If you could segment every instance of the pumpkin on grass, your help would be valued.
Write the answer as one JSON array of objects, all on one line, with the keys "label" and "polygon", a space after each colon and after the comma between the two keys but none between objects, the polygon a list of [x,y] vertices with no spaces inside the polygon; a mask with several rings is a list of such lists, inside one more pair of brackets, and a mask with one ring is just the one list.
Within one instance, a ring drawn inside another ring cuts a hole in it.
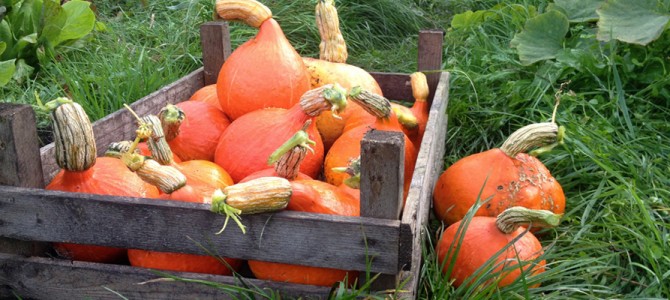
[{"label": "pumpkin on grass", "polygon": [[542,209],[551,211],[557,214],[563,214],[565,207],[565,196],[562,188],[558,181],[551,175],[549,170],[535,157],[524,152],[533,147],[559,143],[562,139],[562,134],[559,134],[559,127],[553,122],[548,122],[528,125],[516,131],[505,141],[501,147],[470,155],[459,160],[445,170],[439,177],[434,188],[433,198],[434,210],[437,216],[447,224],[452,224],[462,219],[478,198],[490,200],[479,208],[475,216],[496,216],[507,208],[514,206],[521,206],[533,209]]},{"label": "pumpkin on grass", "polygon": [[[61,169],[46,187],[47,190],[53,190],[82,193],[135,197],[155,197],[159,194],[156,188],[144,182],[137,176],[128,170],[119,159],[108,157],[96,157],[97,151],[92,126],[88,117],[80,105],[67,98],[58,98],[45,105],[52,108],[50,115],[53,123],[56,160]],[[53,243],[55,250],[61,255],[73,260],[108,263],[115,263],[122,262],[126,257],[126,250],[119,248],[68,243]]]},{"label": "pumpkin on grass", "polygon": [[[533,210],[522,207],[510,207],[496,217],[480,216],[474,216],[466,225],[459,221],[449,226],[443,233],[436,246],[436,254],[443,274],[448,275],[455,287],[474,282],[477,278],[485,275],[476,271],[481,267],[487,268],[483,273],[496,274],[495,278],[487,281],[487,283],[495,282],[499,288],[512,284],[521,276],[536,275],[543,272],[546,261],[537,259],[543,254],[542,246],[537,238],[522,225],[532,224],[532,226],[557,226],[560,221],[560,215],[544,210]],[[530,287],[538,287],[538,282]]]},{"label": "pumpkin on grass", "polygon": [[220,105],[225,113],[231,120],[235,120],[245,114],[259,109],[271,107],[282,108],[289,108],[298,102],[302,94],[310,89],[309,76],[301,57],[288,41],[279,25],[268,8],[255,0],[216,0],[216,11],[221,18],[229,21],[240,20],[251,26],[259,29],[257,35],[236,48],[224,62],[219,74],[216,85]]}]

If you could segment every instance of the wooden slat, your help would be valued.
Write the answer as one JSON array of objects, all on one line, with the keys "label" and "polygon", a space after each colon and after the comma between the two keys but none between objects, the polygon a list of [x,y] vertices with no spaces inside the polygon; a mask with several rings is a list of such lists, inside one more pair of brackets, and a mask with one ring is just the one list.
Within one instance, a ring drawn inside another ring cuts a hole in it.
[{"label": "wooden slat", "polygon": [[434,97],[437,85],[440,79],[440,71],[442,67],[444,31],[440,30],[423,30],[419,32],[418,49],[418,71],[425,71],[427,81],[429,89],[431,92],[428,99],[433,99]]},{"label": "wooden slat", "polygon": [[403,192],[404,159],[405,155],[404,142],[404,134],[400,132],[395,132],[371,130],[364,137],[361,142],[361,178],[360,182],[361,204],[361,216],[395,220],[399,219],[402,206]]},{"label": "wooden slat", "polygon": [[395,100],[406,101],[410,102],[413,101],[413,97],[411,89],[410,79],[408,74],[396,73],[388,73],[370,72],[373,78],[377,81],[380,86],[385,97],[391,100]]},{"label": "wooden slat", "polygon": [[[154,114],[159,112],[162,107],[169,103],[173,104],[187,100],[196,90],[204,86],[203,75],[203,67],[186,76],[134,102],[130,106],[138,115],[142,115],[150,113]],[[135,119],[126,109],[121,109],[93,123],[93,127],[98,151],[98,155],[103,155],[106,148],[112,142],[134,138],[134,133],[137,126]],[[41,148],[42,168],[44,176],[44,182],[49,183],[59,170],[55,162],[53,144],[53,142]]]},{"label": "wooden slat", "polygon": [[200,28],[201,45],[203,54],[204,82],[205,85],[215,84],[217,81],[219,72],[226,58],[231,54],[232,50],[230,40],[230,34],[228,28],[228,23],[224,21],[213,21],[202,24]]},{"label": "wooden slat", "polygon": [[[33,109],[28,105],[0,103],[0,185],[6,185],[24,187],[42,188],[44,185],[40,160],[40,154],[36,126],[36,118]],[[13,253],[25,255],[37,255],[46,251],[47,247],[44,243],[17,240],[0,237],[0,252]]]},{"label": "wooden slat", "polygon": [[[28,258],[0,253],[0,299],[51,299],[55,300],[86,299],[206,299],[246,299],[251,293],[243,294],[240,289],[245,284],[253,291],[266,293],[281,290],[281,297],[288,298],[326,299],[330,288],[305,285],[300,285],[229,276],[222,276],[188,273],[169,273],[184,279],[190,279],[190,282],[157,280],[165,277],[151,270],[120,265],[107,265],[36,257]],[[198,281],[216,283],[229,289],[211,287],[197,282]],[[236,284],[238,288],[231,287]]]},{"label": "wooden slat", "polygon": [[[432,202],[433,187],[443,168],[443,159],[445,151],[445,140],[448,122],[446,111],[449,97],[449,73],[442,73],[431,105],[429,118],[418,156],[402,219],[402,223],[411,227],[411,234],[413,238],[410,255],[412,261],[410,271],[401,271],[401,282],[407,282],[403,289],[407,291],[407,298],[415,299],[419,278],[418,278],[422,256],[422,246]],[[401,253],[406,252],[401,245]]]},{"label": "wooden slat", "polygon": [[206,254],[208,249],[225,256],[244,259],[251,259],[353,270],[366,270],[366,253],[374,257],[370,267],[371,271],[395,275],[398,271],[399,220],[389,220],[316,214],[289,211],[243,216],[243,221],[247,228],[246,236],[232,223],[221,235],[214,235],[222,226],[225,217],[209,212],[209,205],[150,199],[83,194],[0,186],[0,236],[24,240],[59,242],[70,242],[127,248],[137,248],[161,251]]}]

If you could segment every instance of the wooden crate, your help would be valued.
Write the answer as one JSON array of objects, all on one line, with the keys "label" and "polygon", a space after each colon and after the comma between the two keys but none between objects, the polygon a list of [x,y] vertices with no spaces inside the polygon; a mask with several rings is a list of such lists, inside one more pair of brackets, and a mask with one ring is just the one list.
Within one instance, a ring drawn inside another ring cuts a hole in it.
[{"label": "wooden crate", "polygon": [[[442,168],[447,124],[448,73],[433,72],[428,75],[432,103],[429,120],[419,153],[406,204],[402,207],[402,196],[404,141],[399,133],[371,131],[362,142],[361,218],[286,211],[268,214],[244,215],[242,219],[248,230],[244,236],[234,226],[217,236],[224,217],[210,212],[208,205],[137,198],[81,194],[43,190],[44,185],[57,173],[52,144],[39,148],[34,113],[30,106],[0,103],[0,298],[13,297],[36,299],[118,298],[122,296],[133,299],[199,298],[234,299],[240,295],[194,282],[154,280],[162,276],[151,270],[128,266],[70,261],[53,257],[46,242],[65,242],[199,254],[206,254],[204,247],[229,257],[365,271],[383,274],[372,284],[375,290],[394,288],[403,281],[401,297],[415,298],[421,261],[421,244],[430,209],[432,188]],[[155,113],[166,104],[183,101],[199,88],[215,82],[221,65],[231,50],[226,22],[210,22],[201,26],[204,66],[179,80],[135,102],[130,106],[139,114]],[[287,297],[326,298],[331,288],[266,281],[249,278],[170,272],[180,277],[241,286],[245,285],[277,290]],[[134,118],[125,110],[119,110],[94,123],[94,130],[100,153],[110,142],[134,138]],[[421,31],[419,37],[418,70],[439,70],[441,66],[443,33],[439,31]],[[373,73],[388,99],[412,100],[409,74]]]}]

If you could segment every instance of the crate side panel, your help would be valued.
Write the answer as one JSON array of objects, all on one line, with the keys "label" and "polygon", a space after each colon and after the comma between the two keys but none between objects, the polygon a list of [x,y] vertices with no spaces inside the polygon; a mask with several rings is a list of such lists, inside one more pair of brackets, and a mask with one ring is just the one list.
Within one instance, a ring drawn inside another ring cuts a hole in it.
[{"label": "crate side panel", "polygon": [[[195,91],[204,86],[203,77],[203,69],[201,68],[186,76],[138,100],[129,106],[140,116],[147,114],[157,114],[163,106],[169,103],[173,104],[187,100]],[[95,135],[98,155],[103,155],[105,150],[110,143],[123,140],[133,139],[137,125],[135,119],[127,109],[123,108],[93,123],[94,135]],[[46,183],[50,182],[59,170],[54,157],[54,144],[52,143],[41,148],[42,167],[44,176],[44,180]]]},{"label": "crate side panel", "polygon": [[408,74],[398,73],[390,73],[372,72],[370,73],[380,86],[385,97],[390,100],[395,100],[411,102],[414,101],[411,88],[410,78]]},{"label": "crate side panel", "polygon": [[[0,253],[0,299],[20,297],[24,299],[119,299],[123,297],[127,299],[240,299],[251,294],[240,292],[244,284],[274,291],[280,290],[283,297],[291,298],[303,296],[308,299],[327,298],[330,288],[304,285],[289,284],[246,278],[189,273],[166,272],[183,280],[176,281],[166,280],[164,274],[159,274],[152,270],[121,265],[109,265],[81,262],[73,262],[62,260],[36,257],[28,258]],[[227,289],[211,287],[199,282],[217,283],[221,286],[227,285]],[[268,290],[262,292],[270,294]]]},{"label": "crate side panel", "polygon": [[208,250],[216,254],[237,258],[263,260],[351,270],[366,270],[366,254],[374,257],[371,267],[371,271],[393,274],[397,273],[399,221],[305,213],[289,211],[263,214],[243,215],[242,219],[247,228],[247,233],[243,234],[233,223],[221,234],[215,234],[221,229],[225,218],[209,211],[210,205],[150,199],[81,194],[0,186],[0,236],[18,239],[57,242],[70,242],[127,248],[136,248],[160,251],[206,254]]}]

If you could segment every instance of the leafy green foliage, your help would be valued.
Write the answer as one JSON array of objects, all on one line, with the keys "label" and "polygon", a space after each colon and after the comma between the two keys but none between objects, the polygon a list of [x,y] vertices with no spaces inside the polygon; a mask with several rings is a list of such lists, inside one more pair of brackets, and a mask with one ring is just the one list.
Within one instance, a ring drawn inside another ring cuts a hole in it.
[{"label": "leafy green foliage", "polygon": [[660,8],[658,0],[640,0],[636,1],[616,0],[608,0],[596,10],[599,16],[598,26],[599,28],[598,39],[604,41],[608,41],[613,38],[624,42],[645,45],[659,37],[670,19],[669,11]]},{"label": "leafy green foliage", "polygon": [[59,0],[23,0],[21,1],[5,1],[1,6],[4,12],[0,24],[0,86],[6,85],[12,78],[20,83],[30,76],[40,63],[53,59],[57,51],[61,50],[63,46],[71,44],[81,39],[93,30],[96,20],[95,15],[90,8],[90,2],[78,0],[73,0],[61,5]]},{"label": "leafy green foliage", "polygon": [[525,65],[529,65],[538,61],[554,58],[558,52],[562,49],[562,41],[569,29],[569,21],[565,15],[556,11],[550,11],[528,20],[523,31],[514,37],[511,41],[511,46],[517,48],[521,62]]}]

